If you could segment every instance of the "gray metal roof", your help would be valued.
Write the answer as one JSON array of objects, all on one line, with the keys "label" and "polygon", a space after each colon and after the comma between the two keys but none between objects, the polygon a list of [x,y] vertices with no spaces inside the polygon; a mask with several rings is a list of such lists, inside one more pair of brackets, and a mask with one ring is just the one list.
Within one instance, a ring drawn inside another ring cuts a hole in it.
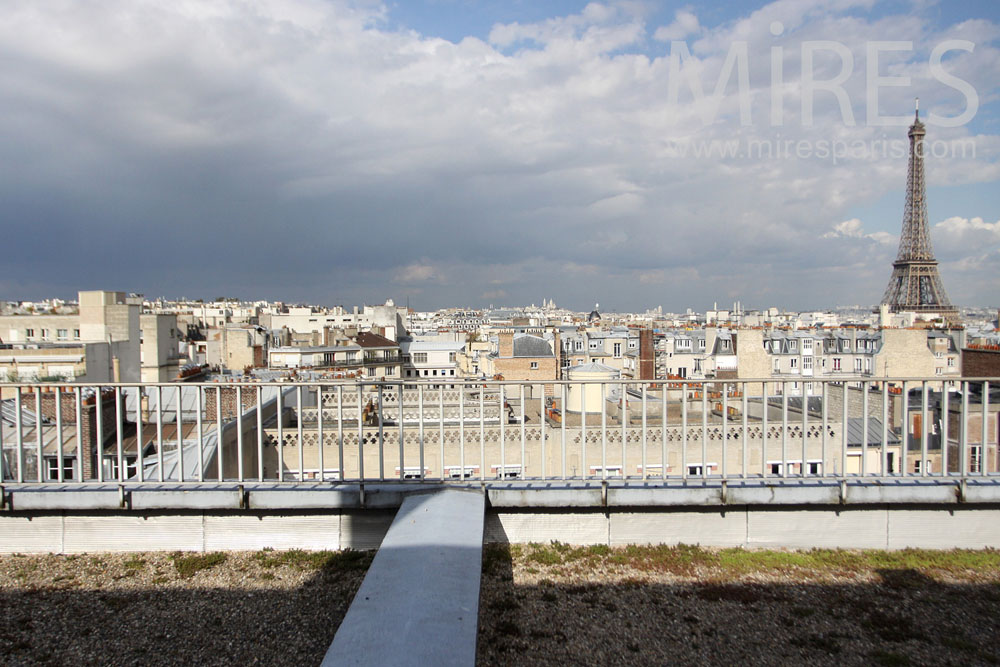
[{"label": "gray metal roof", "polygon": [[[0,417],[2,421],[15,426],[17,422],[17,412],[15,399],[5,399],[0,402]],[[21,420],[22,426],[34,426],[36,417],[35,412],[27,407],[28,403],[34,406],[34,399],[32,395],[22,395],[21,416]],[[43,423],[48,422],[44,418]]]},{"label": "gray metal roof", "polygon": [[[863,439],[863,417],[848,418],[848,446],[860,447]],[[882,439],[882,423],[880,419],[872,417],[868,418],[868,446],[881,445]],[[892,445],[897,445],[902,441],[889,429],[887,444]]]},{"label": "gray metal roof", "polygon": [[553,356],[552,348],[549,342],[542,338],[528,334],[515,336],[513,339],[513,357],[546,357]]}]

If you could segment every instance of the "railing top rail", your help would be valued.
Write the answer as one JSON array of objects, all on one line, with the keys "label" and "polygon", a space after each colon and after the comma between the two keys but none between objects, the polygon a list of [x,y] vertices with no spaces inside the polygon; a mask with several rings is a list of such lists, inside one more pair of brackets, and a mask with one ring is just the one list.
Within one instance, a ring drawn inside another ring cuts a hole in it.
[{"label": "railing top rail", "polygon": [[523,380],[500,380],[450,377],[424,378],[408,378],[388,380],[359,378],[282,381],[258,381],[250,379],[221,382],[96,382],[92,381],[54,382],[0,382],[0,388],[79,388],[97,387],[110,388],[161,387],[165,388],[190,387],[217,388],[238,387],[259,387],[374,386],[397,387],[401,385],[432,387],[436,390],[442,386],[454,385],[470,388],[485,386],[570,385],[586,384],[591,385],[688,385],[719,384],[734,385],[741,384],[805,382],[835,384],[863,382],[872,383],[926,382],[930,383],[955,382],[1000,382],[1000,376],[973,377],[957,376],[891,376],[839,375],[835,377],[795,376],[738,378],[636,379],[632,378],[559,380],[553,379]]}]

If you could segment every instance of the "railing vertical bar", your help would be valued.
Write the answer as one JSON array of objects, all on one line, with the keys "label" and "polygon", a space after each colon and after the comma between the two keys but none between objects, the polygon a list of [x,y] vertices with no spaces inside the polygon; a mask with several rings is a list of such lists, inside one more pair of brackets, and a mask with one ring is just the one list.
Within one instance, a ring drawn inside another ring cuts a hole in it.
[{"label": "railing vertical bar", "polygon": [[[485,462],[485,401],[486,386],[484,383],[480,388],[480,402],[479,409],[480,431],[480,482],[485,481],[485,471],[486,469]],[[502,404],[500,410],[502,414]]]},{"label": "railing vertical bar", "polygon": [[[425,468],[425,460],[424,423],[424,416],[423,387],[422,383],[417,385],[418,413],[418,434],[419,462],[422,478]],[[440,462],[440,476],[443,481],[444,475],[444,460],[442,455]]]},{"label": "railing vertical bar", "polygon": [[741,420],[741,427],[742,431],[741,435],[742,453],[741,459],[742,475],[743,480],[748,477],[748,404],[748,397],[747,384],[744,383],[740,385],[742,395],[741,400],[742,415]]},{"label": "railing vertical bar", "polygon": [[[55,407],[57,455],[57,480],[61,483],[65,481],[64,474],[64,450],[63,435],[62,412],[62,391],[60,387],[56,387],[55,396]],[[2,437],[0,437],[0,451],[2,451]]]},{"label": "railing vertical bar", "polygon": [[379,480],[384,482],[384,424],[383,407],[384,401],[383,384],[379,383],[377,392],[378,402],[377,408],[378,428],[378,450],[379,472]]},{"label": "railing vertical bar", "polygon": [[324,424],[323,384],[317,384],[316,389],[317,417],[317,453],[320,482],[326,482],[325,467],[325,447]]},{"label": "railing vertical bar", "polygon": [[500,417],[500,432],[499,436],[500,454],[500,473],[498,478],[502,480],[506,479],[505,439],[506,426],[507,420],[505,390],[505,385],[501,383],[499,387]]},{"label": "railing vertical bar", "polygon": [[868,385],[868,381],[862,381],[861,385],[862,395],[862,427],[863,437],[861,467],[861,473],[862,477],[867,477],[868,473],[867,461],[868,457],[869,441],[869,418],[868,414],[869,406]]},{"label": "railing vertical bar", "polygon": [[[460,472],[459,479],[463,481],[466,479],[464,446],[465,444],[465,420],[464,405],[465,389],[467,385],[463,383],[458,386],[459,404],[459,411],[458,415],[459,423],[459,454]],[[439,432],[440,452],[442,464],[442,476],[444,476],[444,393],[443,387],[439,390]]]},{"label": "railing vertical bar", "polygon": [[[986,476],[988,456],[988,440],[989,394],[989,381],[984,381],[982,395],[982,420],[981,445],[979,461],[980,475],[984,477]],[[997,418],[1000,419],[1000,413]],[[1000,452],[1000,446],[997,451]]]},{"label": "railing vertical bar", "polygon": [[[403,393],[403,384],[400,382],[397,389],[398,403],[398,441],[399,455],[400,479],[405,479],[405,448],[404,425],[404,407],[405,399]],[[424,470],[421,464],[420,475],[420,479],[423,479]]]},{"label": "railing vertical bar", "polygon": [[921,477],[927,477],[929,464],[928,461],[928,421],[927,417],[929,404],[928,387],[927,380],[921,382],[921,430],[920,434],[921,440]]},{"label": "railing vertical bar", "polygon": [[880,438],[881,440],[881,463],[880,468],[882,472],[882,477],[886,477],[890,471],[888,469],[888,436],[889,428],[888,424],[889,406],[889,387],[888,382],[882,382],[882,430]]},{"label": "railing vertical bar", "polygon": [[262,398],[262,388],[259,383],[256,387],[256,403],[257,407],[256,411],[257,431],[257,455],[258,481],[263,481],[264,477],[263,433]]},{"label": "railing vertical bar", "polygon": [[724,381],[722,385],[721,412],[722,451],[720,464],[721,468],[721,475],[724,480],[728,477],[728,465],[727,465],[728,451],[728,386]]},{"label": "railing vertical bar", "polygon": [[42,414],[41,405],[41,395],[42,389],[41,385],[35,385],[35,424],[36,446],[36,456],[37,480],[39,483],[43,481],[44,469],[43,442]]},{"label": "railing vertical bar", "polygon": [[781,444],[781,478],[788,478],[787,442],[788,440],[788,385],[787,381],[782,381],[781,385],[782,389],[782,421]]},{"label": "railing vertical bar", "polygon": [[563,480],[567,480],[567,462],[566,423],[568,418],[567,401],[567,388],[566,384],[560,384],[561,390],[560,402],[561,416],[561,476]]},{"label": "railing vertical bar", "polygon": [[708,451],[707,447],[708,419],[708,408],[707,395],[708,383],[703,381],[701,394],[702,402],[701,410],[702,412],[702,429],[701,434],[702,448],[701,475],[702,479],[707,479],[708,475]]},{"label": "railing vertical bar", "polygon": [[[343,384],[337,384],[337,403],[338,417],[337,421],[338,443],[338,475],[339,481],[343,482],[345,478],[344,432],[343,425],[343,402],[344,398],[343,391]],[[279,389],[279,398],[281,391],[280,386]]]},{"label": "railing vertical bar", "polygon": [[181,394],[182,385],[178,384],[176,394],[176,408],[175,421],[177,433],[177,450],[178,482],[184,481],[183,450],[182,406],[182,392]]},{"label": "railing vertical bar", "polygon": [[[601,403],[602,407],[601,414],[601,439],[602,477],[603,481],[607,479],[607,447],[606,396],[606,383],[601,382]],[[622,469],[623,477],[625,471],[623,462]]]},{"label": "railing vertical bar", "polygon": [[[202,483],[205,479],[204,460],[204,448],[203,441],[204,437],[203,414],[202,415],[203,407],[202,393],[203,389],[200,385],[195,385],[194,389],[196,393],[196,431],[197,441],[198,469],[197,480]],[[139,459],[139,478],[142,482],[142,458],[140,452]],[[139,445],[141,451],[141,443]]]},{"label": "railing vertical bar", "polygon": [[296,420],[297,426],[298,458],[298,481],[304,481],[304,443],[303,420],[303,386],[300,384],[296,386],[297,410]]},{"label": "railing vertical bar", "polygon": [[581,466],[580,475],[583,479],[587,479],[587,434],[586,423],[587,415],[586,392],[586,385],[581,382],[580,387],[581,404],[580,408],[581,420]]},{"label": "railing vertical bar", "polygon": [[647,414],[648,410],[647,399],[647,393],[648,385],[644,383],[642,386],[641,401],[642,399],[642,436],[641,440],[642,452],[643,478],[644,480],[648,478],[647,472],[648,462],[648,455],[647,450],[648,446],[647,439]]},{"label": "railing vertical bar", "polygon": [[[14,476],[7,466],[6,463],[6,459],[3,455],[4,443],[3,428],[2,419],[0,419],[0,480],[2,480]],[[21,449],[21,442],[18,440],[15,444],[17,449]]]},{"label": "railing vertical bar", "polygon": [[[119,469],[119,481],[124,482],[127,478],[127,472],[125,464],[125,460],[123,440],[123,420],[121,394],[121,387],[117,386],[114,389],[115,405],[116,427],[116,451]],[[60,454],[60,470],[61,468],[61,452]],[[57,404],[60,402],[57,394]]]},{"label": "railing vertical bar", "polygon": [[824,380],[821,384],[821,427],[822,431],[821,436],[821,459],[820,470],[821,476],[825,477],[828,475],[827,456],[828,421],[827,401],[828,393],[828,383]]},{"label": "railing vertical bar", "polygon": [[949,476],[949,443],[948,438],[949,416],[950,403],[948,387],[946,382],[942,382],[941,389],[941,413],[939,439],[942,455],[941,475],[945,477]]},{"label": "railing vertical bar", "polygon": [[688,384],[682,381],[681,386],[682,403],[681,416],[682,427],[681,430],[681,465],[682,479],[686,480],[688,476],[688,462],[687,451],[688,431],[687,427],[688,417]]},{"label": "railing vertical bar", "polygon": [[[444,399],[444,388],[443,385],[439,387],[439,430],[439,453],[442,469],[441,474],[443,479],[445,474],[445,448],[444,425],[445,416]],[[459,446],[462,469],[461,479],[465,480],[464,461],[464,398],[466,385],[463,383],[458,386],[459,402],[459,425],[460,439]]]},{"label": "railing vertical bar", "polygon": [[[217,475],[220,482],[224,480],[223,447],[223,428],[221,387],[216,387],[216,445]],[[162,458],[160,461],[160,468],[162,472]],[[281,465],[279,453],[279,471]],[[280,437],[279,439],[279,451],[280,453]]]},{"label": "railing vertical bar", "polygon": [[[668,393],[666,383],[660,383],[662,408],[661,415],[661,479],[665,481],[667,478],[668,467],[667,460],[668,456],[667,451],[668,402]],[[625,468],[625,461],[623,455],[623,477]]]},{"label": "railing vertical bar", "polygon": [[[277,477],[279,481],[284,481],[284,446],[283,415],[284,411],[283,404],[283,387],[278,386],[277,390],[276,405],[276,415],[277,421],[276,425],[277,431]],[[220,435],[220,443],[221,441],[221,433]]]},{"label": "railing vertical bar", "polygon": [[359,382],[357,386],[357,404],[358,410],[357,414],[358,430],[358,460],[359,482],[363,483],[365,479],[364,464],[364,438],[363,397],[363,382]]},{"label": "railing vertical bar", "polygon": [[245,481],[244,473],[243,454],[243,434],[242,417],[243,413],[242,386],[237,383],[236,392],[236,402],[235,406],[237,439],[237,478],[239,482]]},{"label": "railing vertical bar", "polygon": [[[84,478],[84,457],[85,455],[83,442],[82,419],[82,389],[78,386],[74,388],[74,397],[76,417],[77,464],[78,476],[80,481],[86,481]],[[138,424],[141,433],[141,428],[142,424],[140,419]],[[18,442],[18,448],[20,451],[20,442]],[[18,407],[18,415],[21,413]],[[142,410],[139,410],[140,415]],[[87,452],[88,457],[90,452]]]},{"label": "railing vertical bar", "polygon": [[768,401],[768,383],[763,381],[762,386],[761,404],[762,408],[761,421],[761,477],[765,478],[769,476],[767,464],[768,419],[769,406]]},{"label": "railing vertical bar", "polygon": [[906,380],[902,381],[901,406],[902,420],[901,429],[902,440],[901,449],[901,472],[904,477],[910,473],[907,469],[909,454],[909,393]]},{"label": "railing vertical bar", "polygon": [[970,471],[967,452],[968,438],[969,396],[968,396],[971,386],[969,382],[963,380],[962,385],[962,394],[959,433],[959,466],[960,474],[963,479],[967,477]]},{"label": "railing vertical bar", "polygon": [[621,426],[621,447],[623,476],[624,476],[627,463],[627,427],[628,419],[627,396],[627,389],[626,385],[623,381],[620,386],[620,405],[619,414]]},{"label": "railing vertical bar", "polygon": [[[22,386],[17,386],[15,396],[15,428],[17,459],[17,473],[16,477],[17,483],[24,483],[24,468],[25,462],[23,441]],[[78,434],[78,450],[82,451],[82,439]],[[79,433],[80,410],[78,405],[77,414]],[[81,455],[80,462],[82,471],[83,460]],[[36,428],[39,428],[39,426],[36,418]],[[77,391],[79,395],[79,389]]]},{"label": "railing vertical bar", "polygon": [[808,469],[807,459],[808,451],[807,445],[808,423],[808,394],[805,381],[802,384],[802,413],[801,454],[800,477],[806,477]]},{"label": "railing vertical bar", "polygon": [[540,400],[540,457],[540,470],[541,478],[544,480],[546,476],[546,453],[545,449],[546,441],[546,423],[547,419],[546,410],[546,395],[545,384],[539,385],[541,397]]},{"label": "railing vertical bar", "polygon": [[521,426],[520,430],[521,442],[521,452],[520,456],[521,468],[521,474],[522,478],[527,478],[526,447],[526,431],[525,392],[525,388],[524,384],[519,384],[520,388],[521,416]]},{"label": "railing vertical bar", "polygon": [[[96,462],[98,482],[104,482],[103,461],[103,419],[102,396],[102,387],[97,385],[95,395],[96,444]],[[160,408],[160,396],[158,396],[158,411]],[[162,462],[161,464],[160,476],[162,482]],[[36,429],[40,427],[36,418]]]},{"label": "railing vertical bar", "polygon": [[841,477],[846,479],[847,473],[846,469],[847,465],[847,456],[849,440],[848,430],[849,398],[849,389],[847,381],[842,381],[841,385],[842,391],[842,421],[841,425],[842,433],[841,460],[841,468],[840,473]]}]

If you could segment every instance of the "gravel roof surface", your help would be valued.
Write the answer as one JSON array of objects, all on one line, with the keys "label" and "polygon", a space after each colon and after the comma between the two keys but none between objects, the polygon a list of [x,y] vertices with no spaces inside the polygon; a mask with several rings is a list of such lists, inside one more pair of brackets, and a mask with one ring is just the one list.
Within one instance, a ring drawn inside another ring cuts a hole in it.
[{"label": "gravel roof surface", "polygon": [[374,552],[261,552],[252,553],[198,554],[163,553],[25,556],[0,556],[0,665],[180,665],[319,665],[364,575]]},{"label": "gravel roof surface", "polygon": [[[484,555],[477,664],[721,664],[745,661],[757,664],[880,665],[987,665],[1000,663],[1000,552],[751,552],[683,547],[578,548],[556,545],[487,546]],[[318,665],[363,578],[374,552],[267,552],[215,554],[104,554],[69,556],[0,556],[0,664],[201,665]]]},{"label": "gravel roof surface", "polygon": [[987,665],[1000,663],[1000,555],[996,552],[807,552],[803,555],[768,552],[706,551],[691,547],[619,549],[527,546],[488,547],[484,560],[478,652],[478,665],[641,664],[728,665],[732,664],[901,665]]}]

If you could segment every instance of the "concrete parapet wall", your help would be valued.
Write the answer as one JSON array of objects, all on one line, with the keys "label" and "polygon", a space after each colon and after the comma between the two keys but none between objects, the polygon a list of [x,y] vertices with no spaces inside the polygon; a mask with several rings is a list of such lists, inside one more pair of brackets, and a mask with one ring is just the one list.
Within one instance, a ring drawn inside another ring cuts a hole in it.
[{"label": "concrete parapet wall", "polygon": [[726,547],[781,549],[839,548],[860,549],[895,549],[912,548],[941,549],[964,548],[969,549],[996,548],[1000,543],[1000,507],[972,508],[863,506],[848,508],[794,507],[764,508],[743,506],[719,510],[686,507],[675,510],[651,508],[647,511],[628,510],[604,512],[556,511],[490,512],[487,517],[485,541],[518,543],[559,541],[571,544],[621,546],[632,544],[687,544],[721,548]]}]

